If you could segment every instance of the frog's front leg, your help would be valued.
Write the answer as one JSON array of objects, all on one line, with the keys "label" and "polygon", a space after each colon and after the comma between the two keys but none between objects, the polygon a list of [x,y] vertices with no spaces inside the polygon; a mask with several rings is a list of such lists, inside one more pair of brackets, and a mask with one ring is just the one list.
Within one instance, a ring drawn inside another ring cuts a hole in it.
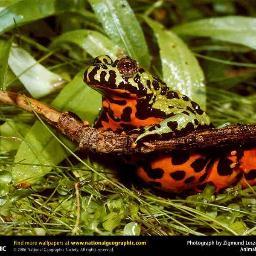
[{"label": "frog's front leg", "polygon": [[199,127],[207,126],[211,123],[208,117],[205,113],[198,119],[198,116],[192,113],[188,115],[186,112],[179,112],[181,113],[176,113],[169,117],[165,119],[161,122],[158,124],[153,125],[142,128],[142,132],[137,138],[135,142],[136,143],[143,141],[150,138],[157,139],[164,139],[182,134],[184,134],[196,129]]}]

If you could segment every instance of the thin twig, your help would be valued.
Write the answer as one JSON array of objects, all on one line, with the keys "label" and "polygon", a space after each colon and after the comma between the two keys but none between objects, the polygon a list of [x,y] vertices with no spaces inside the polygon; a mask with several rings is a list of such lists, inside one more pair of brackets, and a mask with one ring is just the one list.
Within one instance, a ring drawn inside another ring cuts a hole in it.
[{"label": "thin twig", "polygon": [[94,152],[100,154],[129,155],[140,153],[144,154],[159,151],[187,150],[195,149],[229,147],[232,146],[239,147],[249,144],[256,143],[256,125],[233,125],[218,129],[212,128],[194,131],[184,136],[174,137],[167,140],[158,140],[146,141],[134,147],[134,141],[138,138],[136,134],[130,135],[122,134],[109,131],[103,131],[90,127],[87,122],[81,120],[73,114],[68,112],[59,112],[36,100],[23,95],[5,91],[0,91],[0,102],[11,105],[15,105],[27,111],[37,113],[60,132],[79,145],[79,149],[89,152]]},{"label": "thin twig", "polygon": [[81,212],[80,193],[79,191],[80,185],[80,183],[78,182],[76,182],[75,185],[76,204],[76,220],[75,225],[72,231],[73,236],[74,235],[78,235],[79,233],[80,227],[79,229],[80,224]]}]

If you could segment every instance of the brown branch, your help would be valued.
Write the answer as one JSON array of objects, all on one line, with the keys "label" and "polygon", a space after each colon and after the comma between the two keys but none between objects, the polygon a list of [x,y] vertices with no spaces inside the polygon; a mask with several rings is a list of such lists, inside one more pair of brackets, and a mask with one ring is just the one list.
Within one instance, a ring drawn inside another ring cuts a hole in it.
[{"label": "brown branch", "polygon": [[172,138],[167,140],[148,141],[134,147],[133,144],[137,136],[138,135],[130,135],[120,134],[110,131],[102,131],[88,126],[88,123],[80,120],[71,113],[67,112],[62,113],[57,111],[34,99],[32,99],[24,95],[17,94],[13,92],[0,91],[0,102],[11,105],[15,105],[29,112],[35,112],[43,118],[60,132],[79,145],[79,148],[88,152],[94,152],[104,154],[127,155],[137,153],[149,153],[159,151],[188,150],[217,147],[238,146],[247,144],[256,143],[256,125],[235,125],[217,129],[208,129],[201,131],[195,131],[185,136]]}]

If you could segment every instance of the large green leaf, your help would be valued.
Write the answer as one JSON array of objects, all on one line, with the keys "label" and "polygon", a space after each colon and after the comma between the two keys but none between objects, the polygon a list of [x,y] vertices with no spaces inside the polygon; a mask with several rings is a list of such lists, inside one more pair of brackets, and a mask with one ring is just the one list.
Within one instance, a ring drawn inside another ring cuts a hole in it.
[{"label": "large green leaf", "polygon": [[193,54],[186,45],[177,35],[170,31],[165,30],[163,26],[156,22],[148,18],[145,18],[146,21],[153,30],[158,42],[160,50],[161,61],[162,67],[163,79],[169,87],[179,91],[188,96],[193,100],[197,102],[204,110],[206,106],[206,95],[204,81],[204,76],[202,70]]},{"label": "large green leaf", "polygon": [[8,59],[11,46],[12,41],[11,39],[7,41],[0,41],[0,89],[5,89],[6,87],[6,79],[8,64]]},{"label": "large green leaf", "polygon": [[18,122],[14,120],[9,120],[0,126],[0,151],[3,152],[7,152],[13,150],[17,150],[23,138],[29,130],[30,126],[21,122]]},{"label": "large green leaf", "polygon": [[55,47],[64,43],[72,43],[77,45],[89,53],[91,56],[96,57],[99,55],[108,55],[112,58],[116,58],[116,56],[120,48],[104,35],[96,31],[88,30],[76,30],[68,32],[67,32],[61,35],[54,40],[51,47]]},{"label": "large green leaf", "polygon": [[12,47],[10,53],[8,62],[10,67],[14,73],[33,97],[37,98],[40,97],[45,96],[50,93],[59,88],[59,87],[64,81],[60,76],[52,72],[47,69],[42,65],[35,60],[28,52],[21,48],[17,47]]},{"label": "large green leaf", "polygon": [[133,11],[126,0],[122,0],[118,1],[114,0],[89,0],[90,3],[96,14],[98,18],[101,22],[108,36],[116,43],[126,51],[126,53],[135,59],[143,66],[147,68],[150,63],[150,59],[147,45],[140,25],[137,20]]},{"label": "large green leaf", "polygon": [[16,2],[12,3],[14,1],[10,1],[11,4],[6,6],[6,3],[3,4],[4,8],[1,8],[1,2],[0,5],[0,33],[10,30],[14,27],[22,25],[27,23],[33,21],[52,15],[62,11],[71,10],[75,8],[77,0],[21,0]]},{"label": "large green leaf", "polygon": [[256,18],[237,16],[230,16],[226,17],[214,18],[204,19],[180,25],[174,28],[173,31],[181,35],[199,36],[204,37],[209,37],[223,41],[225,41],[240,44],[251,48],[256,49]]},{"label": "large green leaf", "polygon": [[[30,166],[14,166],[13,173],[14,179],[17,183],[26,180],[30,182],[34,182],[47,173],[53,168],[49,167],[44,167],[41,165],[55,165],[65,158],[67,154],[60,145],[39,121],[37,121],[27,135],[24,141],[21,145],[15,157],[15,161],[22,161],[27,163],[34,164],[33,168]],[[82,80],[83,72],[81,72],[64,88],[53,102],[52,105],[61,110],[66,110],[74,112],[82,118],[92,122],[96,117],[101,106],[101,96],[87,86],[85,86]],[[93,56],[97,56],[103,54],[102,49],[111,49],[114,51],[107,53],[111,56],[116,55],[115,48],[106,38],[107,37],[100,36],[96,33],[92,33],[97,37],[98,47],[93,47],[89,49],[89,53]],[[87,46],[83,48],[87,51]],[[79,44],[79,40],[75,42]]]},{"label": "large green leaf", "polygon": [[[30,130],[21,144],[15,157],[15,162],[25,163],[28,165],[14,165],[12,174],[15,182],[25,182],[34,183],[53,168],[48,166],[54,166],[65,158],[67,154],[61,145],[46,128],[40,121],[37,121]],[[96,116],[100,107],[101,96],[87,86],[85,86],[82,80],[82,71],[65,87],[53,102],[52,105],[61,110],[67,110],[72,111],[77,114],[82,118],[92,121]]]}]

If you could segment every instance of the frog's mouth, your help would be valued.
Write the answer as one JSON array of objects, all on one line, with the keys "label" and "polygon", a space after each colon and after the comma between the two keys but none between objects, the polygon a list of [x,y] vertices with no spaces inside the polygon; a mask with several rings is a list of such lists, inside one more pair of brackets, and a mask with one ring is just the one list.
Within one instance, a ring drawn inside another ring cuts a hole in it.
[{"label": "frog's mouth", "polygon": [[90,84],[89,86],[100,93],[106,97],[110,97],[115,96],[123,98],[137,98],[137,95],[130,92],[124,89],[120,89],[112,88],[100,85],[101,84]]}]

